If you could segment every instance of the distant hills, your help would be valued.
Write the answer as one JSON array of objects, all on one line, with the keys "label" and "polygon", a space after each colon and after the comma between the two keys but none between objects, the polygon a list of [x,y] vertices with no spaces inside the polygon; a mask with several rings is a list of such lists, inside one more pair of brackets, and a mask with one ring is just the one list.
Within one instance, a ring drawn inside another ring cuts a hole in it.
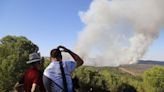
[{"label": "distant hills", "polygon": [[158,65],[164,65],[164,61],[159,61],[147,60],[138,60],[140,61],[136,64],[145,64]]},{"label": "distant hills", "polygon": [[135,64],[122,65],[118,67],[120,70],[128,73],[132,75],[137,75],[135,76],[142,74],[144,71],[149,69],[155,66],[164,66],[164,61],[159,61],[145,60],[139,60],[139,62]]}]

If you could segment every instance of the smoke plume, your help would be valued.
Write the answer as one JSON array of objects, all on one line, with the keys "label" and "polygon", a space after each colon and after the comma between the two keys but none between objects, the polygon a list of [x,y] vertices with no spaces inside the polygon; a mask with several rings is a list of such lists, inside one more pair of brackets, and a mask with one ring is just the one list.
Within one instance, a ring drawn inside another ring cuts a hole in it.
[{"label": "smoke plume", "polygon": [[93,0],[88,10],[83,12],[80,12],[80,17],[82,21],[85,25],[85,28],[79,34],[79,38],[77,42],[76,49],[77,52],[86,60],[85,64],[95,65],[100,66],[117,66],[123,64],[132,64],[137,62],[137,60],[141,59],[148,49],[148,48],[157,37],[158,37],[160,29],[163,26],[164,22],[164,15],[163,11],[164,7],[164,0]]}]

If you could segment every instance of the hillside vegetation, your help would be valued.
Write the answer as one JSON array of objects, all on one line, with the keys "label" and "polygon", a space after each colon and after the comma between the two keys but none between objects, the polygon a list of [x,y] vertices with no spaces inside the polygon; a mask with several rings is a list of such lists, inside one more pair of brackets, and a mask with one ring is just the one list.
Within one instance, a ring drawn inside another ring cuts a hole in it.
[{"label": "hillside vegetation", "polygon": [[[113,68],[115,67],[97,67],[83,66],[76,69],[73,73],[73,77],[78,77],[79,81],[80,88],[78,88],[77,92],[164,92],[164,66],[153,66],[146,68],[146,72],[145,70],[145,66],[138,67],[130,66],[124,66]],[[9,92],[13,89],[14,85],[16,82],[21,76],[25,71],[27,69],[27,65],[25,61],[27,61],[30,53],[39,51],[38,50],[38,46],[36,45],[26,38],[21,36],[17,37],[18,36],[7,36],[1,39],[0,40],[0,92]],[[45,67],[49,64],[48,59],[47,59],[45,63]]]},{"label": "hillside vegetation", "polygon": [[78,77],[79,79],[80,89],[79,87],[78,92],[116,92],[164,92],[164,67],[162,66],[158,66],[151,68],[147,70],[143,73],[139,75],[135,76],[121,70],[117,67],[117,68],[106,67],[100,68],[95,67],[83,66],[76,70],[73,75],[74,76]]},{"label": "hillside vegetation", "polygon": [[1,39],[0,40],[0,92],[10,92],[8,91],[13,90],[14,85],[19,78],[25,71],[25,70],[27,67],[27,65],[25,61],[28,61],[29,54],[38,51],[38,46],[33,43],[25,37],[21,36],[7,36]]}]

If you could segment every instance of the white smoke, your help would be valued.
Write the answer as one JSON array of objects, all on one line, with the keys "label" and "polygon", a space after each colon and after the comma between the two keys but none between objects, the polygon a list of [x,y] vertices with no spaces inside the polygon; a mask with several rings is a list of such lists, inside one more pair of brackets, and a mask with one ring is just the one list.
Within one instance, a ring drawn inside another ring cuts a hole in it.
[{"label": "white smoke", "polygon": [[[88,10],[84,12],[80,12],[80,16],[82,21],[86,25],[82,32],[80,32],[79,38],[77,42],[76,49],[77,52],[86,60],[85,64],[92,64],[100,66],[115,66],[123,64],[129,64],[136,63],[139,59],[143,57],[148,48],[154,40],[158,37],[159,31],[161,26],[163,26],[164,20],[164,12],[163,14],[164,8],[164,0],[110,0],[94,0],[91,4],[89,9]],[[95,58],[95,60],[91,60],[88,58]]]}]

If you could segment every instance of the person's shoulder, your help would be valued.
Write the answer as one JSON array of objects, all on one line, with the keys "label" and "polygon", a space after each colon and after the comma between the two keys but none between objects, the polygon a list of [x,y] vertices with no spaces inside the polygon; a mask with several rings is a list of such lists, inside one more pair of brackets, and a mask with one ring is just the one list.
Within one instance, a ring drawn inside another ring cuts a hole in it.
[{"label": "person's shoulder", "polygon": [[28,69],[28,70],[25,74],[25,76],[28,76],[34,78],[39,76],[40,75],[40,71],[34,68],[32,68]]},{"label": "person's shoulder", "polygon": [[71,72],[76,68],[77,64],[75,61],[65,61],[65,63],[69,71]]},{"label": "person's shoulder", "polygon": [[37,68],[31,68],[29,71],[29,72],[37,74],[40,72]]},{"label": "person's shoulder", "polygon": [[55,66],[56,66],[57,62],[51,61],[50,64],[45,68],[51,68]]},{"label": "person's shoulder", "polygon": [[72,67],[72,65],[75,66],[78,64],[74,61],[65,61],[65,62],[67,65],[71,65]]},{"label": "person's shoulder", "polygon": [[68,60],[66,60],[64,61],[62,62],[74,62],[76,61]]},{"label": "person's shoulder", "polygon": [[73,61],[63,61],[64,63],[69,64],[75,64],[77,62]]}]

